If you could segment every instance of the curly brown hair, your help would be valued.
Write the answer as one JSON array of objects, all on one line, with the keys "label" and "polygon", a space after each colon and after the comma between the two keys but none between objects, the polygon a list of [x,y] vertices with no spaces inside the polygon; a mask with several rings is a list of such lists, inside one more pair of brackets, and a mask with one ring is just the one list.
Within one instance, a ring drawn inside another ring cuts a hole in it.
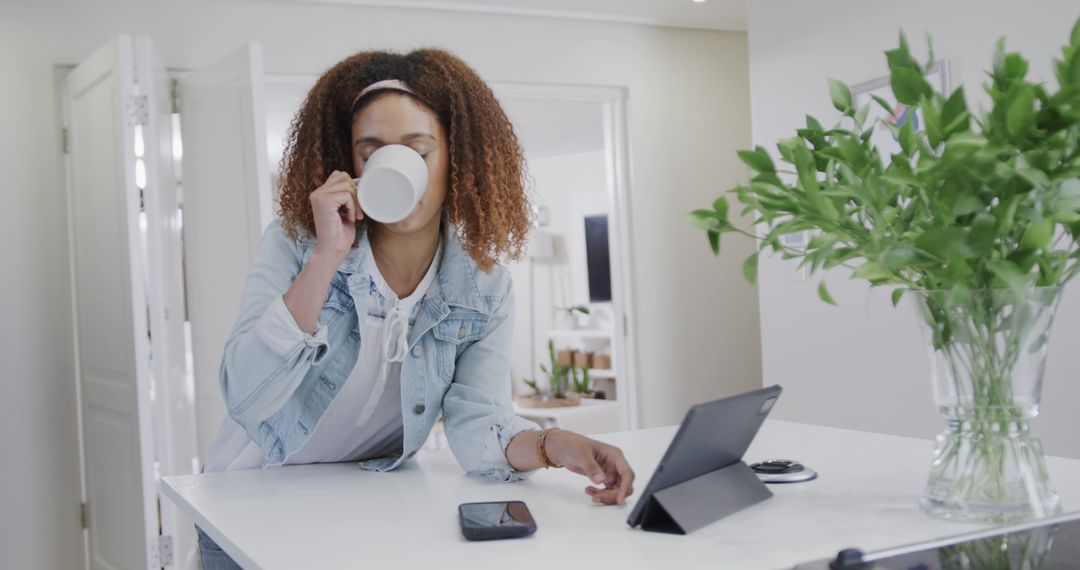
[{"label": "curly brown hair", "polygon": [[486,272],[502,258],[516,259],[521,256],[530,226],[530,207],[526,191],[526,167],[523,152],[509,120],[489,86],[461,59],[441,49],[420,49],[405,54],[383,51],[364,51],[344,59],[318,78],[292,122],[280,168],[279,203],[284,229],[294,240],[301,226],[314,236],[315,229],[309,196],[335,169],[354,175],[350,141],[352,121],[361,107],[378,95],[367,95],[359,101],[353,101],[361,89],[383,79],[399,79],[408,84],[422,104],[436,114],[448,134],[449,166],[448,192],[444,207],[470,257]]}]

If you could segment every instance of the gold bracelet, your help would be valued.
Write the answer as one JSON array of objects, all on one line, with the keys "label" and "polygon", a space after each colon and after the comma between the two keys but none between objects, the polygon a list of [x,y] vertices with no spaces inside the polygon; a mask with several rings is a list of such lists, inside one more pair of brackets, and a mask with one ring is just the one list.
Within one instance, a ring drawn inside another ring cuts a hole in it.
[{"label": "gold bracelet", "polygon": [[549,432],[559,428],[550,428],[543,430],[538,439],[537,449],[539,458],[545,469],[552,467],[560,468],[563,467],[552,462],[546,452],[546,438]]}]

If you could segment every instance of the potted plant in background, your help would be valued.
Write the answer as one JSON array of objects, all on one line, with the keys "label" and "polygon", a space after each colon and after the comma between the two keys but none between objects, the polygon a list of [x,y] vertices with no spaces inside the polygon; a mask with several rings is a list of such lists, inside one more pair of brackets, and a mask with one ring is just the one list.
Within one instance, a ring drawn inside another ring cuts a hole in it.
[{"label": "potted plant in background", "polygon": [[[896,102],[921,110],[925,131],[915,131],[910,120],[892,130],[903,150],[886,158],[870,142],[873,125],[864,125],[868,108],[854,108],[850,87],[830,79],[831,100],[843,118],[830,129],[808,115],[805,127],[776,145],[780,160],[792,168],[780,169],[763,147],[738,153],[753,173],[748,183],[731,190],[761,233],[744,231],[730,224],[727,198],[719,197],[710,209],[694,210],[688,218],[706,232],[713,251],[719,253],[721,235],[737,232],[758,240],[759,249],[798,259],[813,272],[844,266],[873,286],[891,286],[894,306],[907,292],[923,321],[936,402],[949,424],[939,437],[921,507],[932,515],[951,519],[998,522],[1053,514],[1060,505],[1047,474],[1040,443],[1028,430],[1029,420],[1037,413],[1049,334],[1063,286],[1080,272],[1080,21],[1076,22],[1061,60],[1054,61],[1058,88],[1026,80],[1028,61],[998,44],[986,89],[992,107],[976,115],[969,109],[962,86],[946,96],[933,91],[902,35],[898,48],[885,52]],[[805,230],[816,234],[803,249],[786,246],[780,236]],[[744,262],[744,274],[751,282],[757,278],[757,252]],[[822,281],[817,289],[823,301],[835,304]],[[875,102],[892,115],[889,103],[875,96]]]},{"label": "potted plant in background", "polygon": [[560,365],[557,360],[556,352],[553,341],[549,340],[548,345],[550,368],[541,363],[540,368],[548,377],[548,389],[544,390],[540,388],[539,384],[536,380],[524,379],[524,383],[533,390],[533,394],[519,397],[518,401],[522,406],[543,408],[548,407],[565,407],[579,405],[581,401],[581,395],[577,390],[578,382],[576,372],[572,365],[568,366]]},{"label": "potted plant in background", "polygon": [[[597,394],[591,389],[590,370],[589,365],[583,365],[580,369],[576,367],[571,370],[571,387],[573,391],[583,397],[596,398]],[[579,370],[581,374],[578,374]]]},{"label": "potted plant in background", "polygon": [[582,323],[579,319],[579,317],[583,318],[588,317],[591,313],[590,309],[584,305],[575,305],[567,307],[558,307],[556,310],[556,328],[563,330],[571,330],[583,328]]}]

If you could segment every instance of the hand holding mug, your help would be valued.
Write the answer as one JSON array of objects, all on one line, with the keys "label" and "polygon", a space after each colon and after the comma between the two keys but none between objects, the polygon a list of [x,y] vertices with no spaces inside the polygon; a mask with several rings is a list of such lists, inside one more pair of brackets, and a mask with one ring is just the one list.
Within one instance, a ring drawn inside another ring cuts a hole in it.
[{"label": "hand holding mug", "polygon": [[356,184],[348,174],[342,171],[333,171],[322,186],[312,192],[309,198],[311,204],[316,231],[316,251],[343,259],[348,253],[356,239],[356,222],[364,218],[356,193]]}]

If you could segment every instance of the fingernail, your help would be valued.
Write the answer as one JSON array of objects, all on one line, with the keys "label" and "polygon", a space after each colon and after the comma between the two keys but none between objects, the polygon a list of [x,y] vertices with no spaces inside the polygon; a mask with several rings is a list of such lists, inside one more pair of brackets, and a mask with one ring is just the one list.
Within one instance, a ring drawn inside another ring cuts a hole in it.
[{"label": "fingernail", "polygon": [[599,484],[603,482],[604,480],[604,476],[599,474],[597,474],[592,477],[592,481],[595,483]]}]

